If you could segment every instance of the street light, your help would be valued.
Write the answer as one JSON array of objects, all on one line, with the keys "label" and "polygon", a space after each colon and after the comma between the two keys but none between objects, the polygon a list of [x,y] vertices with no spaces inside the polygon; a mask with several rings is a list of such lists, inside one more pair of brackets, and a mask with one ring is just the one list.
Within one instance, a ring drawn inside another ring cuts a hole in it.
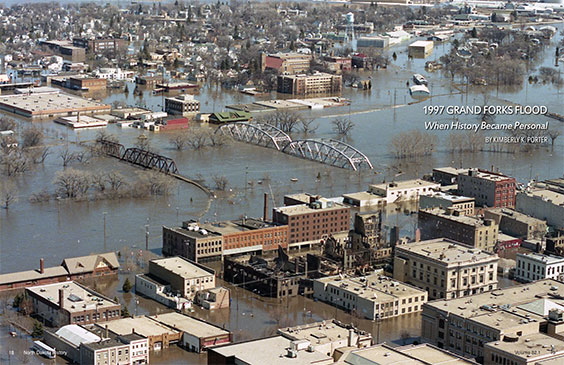
[{"label": "street light", "polygon": [[106,233],[106,218],[107,212],[103,212],[103,227],[104,247],[104,251],[105,253],[107,249],[106,246],[107,248],[106,242],[107,244]]}]

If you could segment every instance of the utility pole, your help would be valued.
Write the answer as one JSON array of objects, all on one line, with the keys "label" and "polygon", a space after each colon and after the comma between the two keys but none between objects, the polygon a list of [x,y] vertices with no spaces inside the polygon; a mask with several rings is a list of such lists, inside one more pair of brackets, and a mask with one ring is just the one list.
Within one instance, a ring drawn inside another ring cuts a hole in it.
[{"label": "utility pole", "polygon": [[145,225],[146,230],[145,234],[146,242],[146,251],[148,251],[149,243],[149,225],[147,225],[149,224]]},{"label": "utility pole", "polygon": [[107,244],[106,233],[106,218],[107,212],[103,212],[103,222],[104,246],[104,252],[106,252],[107,247],[106,242]]}]

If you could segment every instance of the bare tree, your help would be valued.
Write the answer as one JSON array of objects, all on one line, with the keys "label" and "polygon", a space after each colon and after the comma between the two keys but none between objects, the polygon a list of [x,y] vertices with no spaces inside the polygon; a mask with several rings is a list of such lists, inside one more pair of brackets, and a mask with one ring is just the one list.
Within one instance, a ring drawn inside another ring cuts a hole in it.
[{"label": "bare tree", "polygon": [[176,184],[176,181],[171,177],[161,173],[153,171],[144,172],[140,175],[140,179],[137,183],[137,188],[149,195],[169,195]]},{"label": "bare tree", "polygon": [[51,198],[51,194],[45,189],[42,190],[36,193],[31,194],[29,201],[32,203],[36,203],[49,202]]},{"label": "bare tree", "polygon": [[402,132],[392,138],[390,145],[391,152],[398,158],[402,159],[419,157],[420,156],[430,155],[435,149],[437,141],[437,137],[431,134],[417,130],[409,130],[411,131]]},{"label": "bare tree", "polygon": [[208,138],[207,134],[205,131],[201,130],[197,130],[190,134],[187,140],[188,145],[192,148],[192,149],[197,150],[201,149],[206,146]]},{"label": "bare tree", "polygon": [[50,148],[48,147],[43,147],[41,148],[35,148],[27,150],[26,152],[29,157],[30,160],[35,164],[42,164],[51,153]]},{"label": "bare tree", "polygon": [[348,136],[354,127],[355,125],[350,118],[338,117],[332,120],[333,127],[333,131],[340,136]]},{"label": "bare tree", "polygon": [[96,142],[100,142],[104,140],[116,143],[119,143],[118,137],[113,134],[108,133],[106,130],[101,130],[97,133],[96,138]]},{"label": "bare tree", "polygon": [[551,145],[553,149],[557,138],[561,135],[561,132],[557,130],[549,130],[546,132],[547,136],[551,139]]},{"label": "bare tree", "polygon": [[212,179],[213,181],[217,190],[221,191],[225,191],[227,187],[229,184],[227,177],[223,176],[216,175],[212,177]]},{"label": "bare tree", "polygon": [[37,146],[41,144],[42,144],[44,138],[44,134],[42,130],[34,126],[33,125],[32,127],[25,129],[22,134],[22,147],[25,148]]},{"label": "bare tree", "polygon": [[0,131],[13,130],[15,129],[16,125],[15,121],[13,119],[4,117],[0,117]]},{"label": "bare tree", "polygon": [[302,118],[300,122],[302,132],[307,135],[310,134],[315,134],[315,133],[319,127],[319,124],[314,124],[315,120],[314,118],[309,118],[311,119],[306,118]]},{"label": "bare tree", "polygon": [[91,185],[92,177],[89,172],[70,168],[57,173],[53,183],[58,186],[57,193],[60,196],[66,198],[79,198],[85,196]]},{"label": "bare tree", "polygon": [[183,134],[177,134],[173,137],[169,139],[169,143],[178,150],[184,150],[186,147],[188,143],[188,137],[187,135],[182,133]]},{"label": "bare tree", "polygon": [[298,114],[292,111],[286,110],[277,110],[277,111],[266,116],[262,119],[267,123],[270,124],[280,129],[284,132],[289,134],[293,132],[298,126],[300,122],[300,118]]},{"label": "bare tree", "polygon": [[107,173],[105,177],[108,187],[109,190],[114,193],[119,193],[120,191],[127,183],[125,176],[120,173],[115,171],[110,171],[112,172]]},{"label": "bare tree", "polygon": [[29,170],[30,166],[29,159],[25,153],[18,149],[13,150],[8,153],[0,153],[0,162],[3,167],[3,171],[5,175],[10,176],[15,174],[24,172]]},{"label": "bare tree", "polygon": [[211,145],[212,146],[216,147],[220,147],[226,144],[228,140],[228,139],[224,134],[220,133],[216,133],[210,130],[207,134],[208,139]]},{"label": "bare tree", "polygon": [[68,148],[64,148],[59,154],[59,156],[62,161],[64,167],[65,167],[73,161],[77,159],[77,154],[73,152],[70,152]]},{"label": "bare tree", "polygon": [[0,196],[1,202],[4,208],[8,210],[11,204],[16,202],[18,199],[18,190],[15,184],[10,181],[6,181],[2,180],[0,183]]}]

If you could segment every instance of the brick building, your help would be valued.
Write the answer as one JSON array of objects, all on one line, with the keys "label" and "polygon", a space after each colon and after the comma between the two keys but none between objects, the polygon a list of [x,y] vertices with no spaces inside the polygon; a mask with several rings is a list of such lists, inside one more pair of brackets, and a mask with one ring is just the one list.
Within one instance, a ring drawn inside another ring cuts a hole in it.
[{"label": "brick building", "polygon": [[297,53],[287,53],[267,54],[263,53],[261,56],[261,69],[263,72],[267,69],[275,70],[281,73],[295,74],[309,71],[312,58],[312,55]]},{"label": "brick building", "polygon": [[462,195],[470,197],[474,197],[478,206],[501,208],[511,207],[515,207],[516,193],[516,179],[499,173],[478,169],[471,169],[458,175],[458,192]]},{"label": "brick building", "polygon": [[69,78],[69,84],[71,89],[92,91],[93,90],[102,90],[106,89],[107,85],[107,79],[102,78],[88,77],[74,76]]},{"label": "brick building", "polygon": [[418,211],[418,225],[421,232],[421,239],[426,240],[445,237],[468,245],[472,247],[481,249],[490,252],[494,252],[496,248],[496,244],[498,240],[498,226],[493,220],[461,215],[459,211],[450,208],[446,211],[439,208]]},{"label": "brick building", "polygon": [[88,324],[100,322],[104,322],[120,318],[121,314],[121,305],[106,297],[92,290],[73,281],[70,281],[26,288],[26,292],[32,300],[33,310],[35,314],[54,326],[60,326],[68,324]]},{"label": "brick building", "polygon": [[125,39],[115,38],[95,38],[91,39],[85,38],[73,38],[73,46],[83,48],[89,53],[102,53],[109,52],[113,53],[117,51],[125,49],[128,45],[128,43]]},{"label": "brick building", "polygon": [[350,207],[322,198],[312,203],[275,208],[273,211],[273,221],[279,224],[288,226],[289,230],[289,243],[292,243],[317,240],[328,237],[328,235],[344,231],[350,230]]},{"label": "brick building", "polygon": [[342,76],[325,73],[316,73],[309,75],[304,74],[294,75],[279,75],[277,82],[277,92],[295,95],[335,94],[340,94],[342,90]]}]

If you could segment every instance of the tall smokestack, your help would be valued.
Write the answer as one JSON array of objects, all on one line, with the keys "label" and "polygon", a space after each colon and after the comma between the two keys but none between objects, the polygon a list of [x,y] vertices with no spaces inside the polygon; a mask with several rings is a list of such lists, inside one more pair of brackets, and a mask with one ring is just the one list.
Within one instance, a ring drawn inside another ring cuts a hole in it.
[{"label": "tall smokestack", "polygon": [[59,306],[61,309],[64,308],[64,289],[60,288],[62,289],[59,289]]},{"label": "tall smokestack", "polygon": [[264,193],[264,199],[263,216],[263,221],[268,221],[268,193]]},{"label": "tall smokestack", "polygon": [[421,233],[420,228],[417,228],[415,232],[415,242],[420,242],[421,238]]},{"label": "tall smokestack", "polygon": [[40,273],[43,274],[44,274],[44,260],[42,257],[40,260]]},{"label": "tall smokestack", "polygon": [[105,338],[109,338],[109,331],[107,323],[105,326]]}]

